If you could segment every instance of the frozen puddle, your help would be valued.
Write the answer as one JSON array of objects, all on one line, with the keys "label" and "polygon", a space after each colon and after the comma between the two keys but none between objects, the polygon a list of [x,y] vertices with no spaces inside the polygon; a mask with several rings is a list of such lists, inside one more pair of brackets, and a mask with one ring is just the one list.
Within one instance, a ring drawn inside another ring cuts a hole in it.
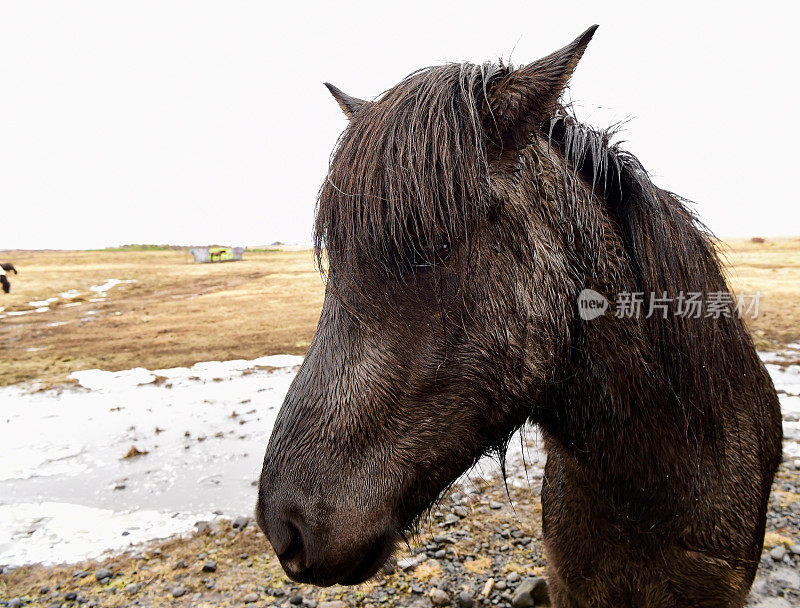
[{"label": "frozen puddle", "polygon": [[[253,483],[258,477],[268,437],[280,406],[302,358],[279,355],[248,361],[206,362],[191,367],[157,370],[136,369],[119,372],[89,370],[73,374],[82,388],[34,393],[25,392],[28,387],[1,388],[0,447],[0,564],[74,561],[127,547],[131,543],[189,531],[195,522],[219,515],[234,516],[251,513],[256,499]],[[122,458],[132,446],[148,454],[128,459]]]},{"label": "frozen puddle", "polygon": [[[303,358],[279,354],[250,361],[203,362],[190,367],[153,370],[138,368],[116,372],[87,370],[71,374],[81,387],[30,394],[29,387],[16,386],[0,388],[0,447],[0,565],[73,562],[111,551],[120,551],[132,544],[188,532],[197,520],[250,514],[254,506],[257,480],[269,435],[284,397]],[[785,452],[790,457],[800,459],[800,367],[766,364],[778,389],[784,414]],[[524,439],[533,445],[527,449],[519,433],[512,440],[508,455],[508,484],[522,485],[541,476],[545,460],[536,430],[526,429]],[[470,478],[495,475],[500,469],[492,458],[484,458],[461,482],[469,487]],[[146,455],[123,458],[133,446]]]}]

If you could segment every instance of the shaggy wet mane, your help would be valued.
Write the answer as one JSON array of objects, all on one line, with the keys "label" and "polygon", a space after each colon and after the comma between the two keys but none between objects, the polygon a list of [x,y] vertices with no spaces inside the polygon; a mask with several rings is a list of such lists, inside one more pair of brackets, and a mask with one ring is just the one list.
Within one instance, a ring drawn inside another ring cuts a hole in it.
[{"label": "shaggy wet mane", "polygon": [[434,262],[437,250],[467,237],[472,227],[486,209],[487,157],[481,115],[488,83],[507,72],[507,68],[494,64],[476,65],[465,63],[429,68],[413,73],[372,104],[368,104],[354,116],[341,138],[332,158],[329,174],[319,194],[315,233],[316,253],[320,259],[324,248],[333,268],[350,269],[366,260],[389,270],[402,270],[404,266]]},{"label": "shaggy wet mane", "polygon": [[[495,82],[515,69],[500,63],[451,63],[414,72],[374,102],[368,103],[352,118],[332,155],[329,172],[319,194],[314,235],[315,251],[320,269],[326,253],[331,267],[349,275],[370,264],[392,274],[438,263],[441,253],[457,243],[467,241],[475,224],[489,210],[489,154],[486,143],[493,135],[493,117],[488,110],[487,93]],[[613,204],[625,198],[624,188],[634,188],[644,203],[657,200],[657,191],[637,159],[612,142],[617,129],[595,129],[579,122],[568,107],[559,106],[554,117],[537,127],[561,152],[567,164]]]}]

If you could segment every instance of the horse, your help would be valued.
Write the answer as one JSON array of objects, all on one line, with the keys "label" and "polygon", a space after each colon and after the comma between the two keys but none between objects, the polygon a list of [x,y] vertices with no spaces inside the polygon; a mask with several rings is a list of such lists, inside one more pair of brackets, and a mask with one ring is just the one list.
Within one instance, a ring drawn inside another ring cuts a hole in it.
[{"label": "horse", "polygon": [[10,292],[10,283],[7,277],[7,272],[12,272],[16,275],[18,273],[15,267],[10,263],[0,263],[0,286],[3,292],[7,294]]},{"label": "horse", "polygon": [[[541,488],[542,532],[552,604],[558,608],[630,606],[743,606],[760,560],[771,484],[781,459],[782,420],[777,395],[743,322],[729,301],[715,314],[678,314],[685,294],[730,294],[713,237],[684,198],[656,186],[638,159],[613,141],[613,130],[598,130],[580,122],[562,95],[597,26],[593,26],[564,48],[527,65],[451,63],[416,71],[373,101],[357,99],[327,85],[348,119],[318,196],[315,224],[316,257],[327,283],[318,329],[285,399],[265,451],[255,515],[289,578],[314,585],[357,584],[372,577],[445,490],[487,452],[502,456],[512,434],[528,421],[539,427],[547,457]],[[582,315],[578,301],[585,292],[615,303],[603,315]],[[624,306],[625,294],[642,294],[640,314]],[[672,302],[668,311],[646,314],[665,300]]]}]

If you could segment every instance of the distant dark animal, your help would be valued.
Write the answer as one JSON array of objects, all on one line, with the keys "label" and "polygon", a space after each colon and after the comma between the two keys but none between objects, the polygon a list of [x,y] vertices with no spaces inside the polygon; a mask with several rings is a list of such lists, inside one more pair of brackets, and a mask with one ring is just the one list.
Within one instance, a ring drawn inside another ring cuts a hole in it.
[{"label": "distant dark animal", "polygon": [[13,272],[14,274],[18,274],[16,268],[12,264],[8,263],[0,263],[0,287],[2,287],[2,291],[7,294],[10,292],[10,283],[6,274],[6,272]]},{"label": "distant dark animal", "polygon": [[[327,257],[327,291],[317,332],[281,410],[266,451],[256,513],[286,572],[294,580],[322,585],[359,583],[376,573],[397,542],[439,495],[485,452],[503,453],[510,435],[528,420],[540,426],[548,456],[542,488],[543,530],[553,604],[558,607],[656,607],[742,606],[760,560],[770,486],[781,458],[781,417],[776,393],[740,318],[726,305],[720,315],[645,314],[653,299],[729,292],[711,238],[680,197],[655,186],[637,159],[609,142],[610,134],[582,125],[558,100],[593,33],[594,26],[565,48],[518,70],[499,64],[450,64],[417,71],[373,102],[358,100],[328,86],[350,121],[338,145],[319,197],[316,221],[317,255]],[[615,302],[617,294],[644,293],[643,314],[607,314],[585,321],[576,302],[587,287]]]}]

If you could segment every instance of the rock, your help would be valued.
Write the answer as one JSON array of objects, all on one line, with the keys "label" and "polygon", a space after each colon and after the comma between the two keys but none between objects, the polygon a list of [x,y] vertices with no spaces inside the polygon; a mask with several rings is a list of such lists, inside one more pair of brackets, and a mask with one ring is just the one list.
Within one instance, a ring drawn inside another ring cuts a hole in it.
[{"label": "rock", "polygon": [[786,548],[780,545],[770,550],[770,555],[773,560],[777,561],[781,561],[786,556],[787,552]]},{"label": "rock", "polygon": [[461,591],[457,597],[457,603],[460,608],[472,608],[474,604],[474,600],[471,593],[465,591]]},{"label": "rock", "polygon": [[173,566],[173,570],[175,570],[185,568],[188,566],[187,562],[183,559],[179,559]]},{"label": "rock", "polygon": [[787,567],[779,567],[769,575],[769,580],[782,588],[800,589],[800,572],[794,569]]},{"label": "rock", "polygon": [[301,594],[297,594],[292,596],[289,600],[290,604],[294,605],[298,605],[302,604],[303,600],[303,596]]},{"label": "rock", "polygon": [[436,551],[433,556],[435,558],[441,560],[445,558],[446,556],[446,551],[443,549]]},{"label": "rock", "polygon": [[460,518],[456,515],[452,513],[451,513],[446,516],[444,520],[443,525],[448,526],[450,526],[460,521]]},{"label": "rock", "polygon": [[174,598],[177,598],[181,597],[186,594],[187,590],[182,585],[178,585],[173,587],[172,586],[171,593]]},{"label": "rock", "polygon": [[517,582],[520,581],[521,577],[518,572],[512,572],[507,575],[506,580],[508,583],[512,584]]},{"label": "rock", "polygon": [[343,601],[339,600],[332,601],[322,601],[317,604],[317,608],[347,608],[347,604]]},{"label": "rock", "polygon": [[793,544],[790,548],[790,552],[795,555],[800,555],[800,543],[796,544]]},{"label": "rock", "polygon": [[792,604],[788,602],[785,598],[777,597],[773,597],[771,598],[767,598],[756,604],[750,604],[751,608],[791,608]]},{"label": "rock", "polygon": [[433,541],[438,544],[453,544],[456,542],[455,539],[450,536],[444,535],[433,535]]},{"label": "rock", "polygon": [[450,604],[450,597],[445,591],[435,588],[430,591],[430,597],[431,601],[434,606],[446,606]]},{"label": "rock", "polygon": [[202,567],[202,571],[207,573],[211,573],[216,572],[217,568],[217,565],[215,561],[211,560],[207,560],[203,565]]},{"label": "rock", "polygon": [[502,580],[500,580],[495,583],[494,587],[499,591],[503,591],[507,589],[507,585],[506,581]]},{"label": "rock", "polygon": [[424,592],[424,590],[420,585],[412,583],[411,588],[412,593],[419,594],[425,593]]},{"label": "rock", "polygon": [[126,585],[124,589],[126,593],[127,593],[131,595],[136,594],[139,590],[139,585],[135,583],[131,583],[131,584]]},{"label": "rock", "polygon": [[77,598],[77,592],[68,592],[64,595],[64,599],[67,601],[75,601]]},{"label": "rock", "polygon": [[541,604],[550,605],[549,593],[545,579],[541,577],[525,578],[517,588],[512,598],[512,605],[516,608],[531,608],[536,605]]},{"label": "rock", "polygon": [[96,580],[101,581],[104,579],[108,579],[112,576],[112,572],[106,568],[102,568],[95,571],[95,576]]},{"label": "rock", "polygon": [[491,501],[489,505],[490,509],[497,510],[501,509],[503,504],[495,501]]},{"label": "rock", "polygon": [[243,530],[247,526],[249,522],[249,518],[245,516],[240,516],[233,519],[232,525],[234,529]]},{"label": "rock", "polygon": [[495,582],[494,578],[489,578],[486,582],[483,588],[482,593],[483,597],[488,598],[493,590]]},{"label": "rock", "polygon": [[13,598],[9,600],[6,604],[8,608],[20,608],[23,604],[22,600],[21,599],[17,597],[18,598]]},{"label": "rock", "polygon": [[404,571],[411,570],[424,561],[427,560],[427,554],[421,553],[416,556],[412,556],[398,560],[396,564],[397,568]]},{"label": "rock", "polygon": [[[258,594],[257,594],[253,592],[246,594],[242,599],[243,603],[248,604],[257,602],[259,598]],[[246,526],[246,521],[245,524]]]},{"label": "rock", "polygon": [[467,508],[463,506],[457,506],[453,508],[453,513],[462,518],[468,516],[469,512]]}]

